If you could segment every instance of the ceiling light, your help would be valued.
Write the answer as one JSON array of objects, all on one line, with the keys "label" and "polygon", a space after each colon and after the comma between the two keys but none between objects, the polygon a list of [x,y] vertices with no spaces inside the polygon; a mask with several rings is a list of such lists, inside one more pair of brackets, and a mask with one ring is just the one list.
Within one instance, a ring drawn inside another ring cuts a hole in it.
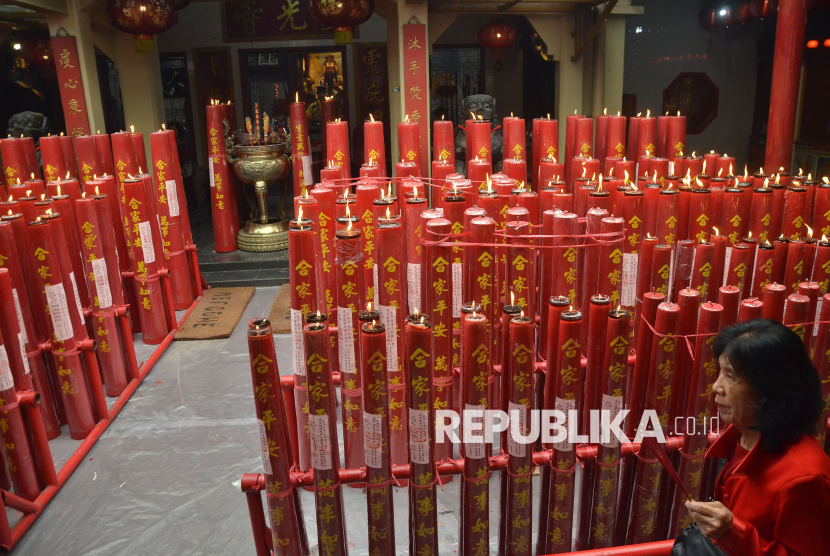
[{"label": "ceiling light", "polygon": [[21,50],[22,47],[20,43],[15,43],[13,46],[14,50]]}]

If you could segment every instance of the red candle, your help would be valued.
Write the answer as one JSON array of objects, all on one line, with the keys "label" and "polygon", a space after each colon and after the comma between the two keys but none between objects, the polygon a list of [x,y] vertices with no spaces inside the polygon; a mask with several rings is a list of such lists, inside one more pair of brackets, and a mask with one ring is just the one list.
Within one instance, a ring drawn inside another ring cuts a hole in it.
[{"label": "red candle", "polygon": [[[548,520],[545,552],[550,553],[570,549],[572,542],[572,531],[574,518],[576,454],[573,444],[566,441],[552,445],[551,464],[551,493],[562,493],[562,497],[550,496],[546,515]],[[552,399],[546,399],[546,407],[563,411],[567,417],[567,422],[571,421],[570,411],[579,411],[579,396],[583,388],[580,369],[581,347],[581,313],[575,309],[561,312],[558,341],[548,349],[558,352],[556,371],[561,380],[556,380]],[[578,426],[578,420],[571,427]]]},{"label": "red candle", "polygon": [[[450,163],[446,161],[440,161],[434,160],[432,163],[432,184],[443,184],[449,175],[451,175],[455,170],[454,166]],[[431,193],[432,187],[430,187],[430,195]],[[436,199],[441,196],[435,196]]]},{"label": "red candle", "polygon": [[593,118],[583,117],[576,121],[575,144],[575,156],[581,156],[587,158],[593,158]]},{"label": "red candle", "polygon": [[[144,138],[142,133],[131,132],[129,135],[131,147],[135,161],[139,169],[139,173],[145,172],[148,170],[148,166],[145,147]],[[82,166],[80,159],[78,156],[78,166],[79,174],[81,174]],[[76,154],[78,154],[76,147]]]},{"label": "red candle", "polygon": [[[285,554],[297,555],[301,554],[300,543],[300,527],[294,503],[293,489],[290,477],[290,454],[285,453],[285,447],[290,446],[286,425],[285,410],[280,392],[280,383],[276,357],[270,323],[267,319],[254,319],[249,323],[248,342],[256,414],[262,437],[262,463],[265,474],[265,481],[270,495],[266,497],[271,521],[271,529],[275,543],[279,543]],[[263,389],[277,395],[264,396],[258,395]]]},{"label": "red candle", "polygon": [[788,295],[786,300],[783,323],[788,326],[803,339],[806,333],[804,323],[809,320],[809,297],[795,293]]},{"label": "red candle", "polygon": [[719,287],[720,282],[712,272],[714,257],[714,244],[709,242],[703,243],[700,242],[695,245],[695,254],[691,278],[691,288],[698,291],[700,295],[700,301],[704,303],[711,299],[711,293]]},{"label": "red candle", "polygon": [[525,129],[525,119],[516,117],[511,116],[502,118],[503,132],[503,149],[504,157],[514,159],[527,160],[526,150]]},{"label": "red candle", "polygon": [[398,158],[406,161],[415,163],[416,171],[416,176],[424,176],[425,174],[420,152],[420,140],[418,123],[410,121],[407,117],[406,121],[398,123]]},{"label": "red candle", "polygon": [[764,289],[767,284],[771,283],[771,279],[775,249],[772,244],[765,241],[757,247],[757,252],[756,256],[750,293],[751,297],[760,298],[763,296]]},{"label": "red candle", "polygon": [[576,245],[578,240],[567,236],[575,236],[578,231],[577,215],[572,213],[559,212],[553,214],[552,222],[544,230],[545,235],[559,236],[552,238],[552,245],[561,247],[552,250],[546,249],[545,252],[552,251],[552,261],[556,261],[557,265],[543,265],[543,269],[554,268],[549,295],[569,298],[572,305],[576,303],[577,287],[579,282]]},{"label": "red candle", "polygon": [[753,237],[760,242],[771,240],[770,233],[771,215],[773,192],[770,188],[755,188],[751,201],[750,222],[749,227]]},{"label": "red candle", "polygon": [[[598,287],[600,271],[600,255],[599,240],[590,236],[584,243],[588,246],[583,253],[580,253],[581,277],[577,285],[577,297],[580,301],[580,306],[589,307],[591,296],[598,291]],[[606,209],[597,208],[588,210],[586,217],[586,235],[595,236],[600,233],[603,219],[609,216]],[[588,329],[591,316],[590,310],[583,321],[583,335],[588,338]]]},{"label": "red candle", "polygon": [[[473,218],[469,224],[470,242],[480,244],[470,248],[469,271],[465,276],[465,283],[466,297],[474,303],[480,305],[482,311],[487,318],[488,349],[493,350],[495,337],[492,324],[498,322],[498,310],[497,293],[495,287],[497,280],[497,267],[494,247],[495,221],[490,216]],[[464,359],[462,352],[462,364]]]},{"label": "red candle", "polygon": [[527,246],[531,245],[531,239],[524,237],[532,233],[528,222],[519,220],[506,223],[506,229],[507,241],[512,247],[507,250],[506,281],[506,289],[515,295],[515,302],[510,303],[520,306],[527,317],[534,318],[536,312],[535,307],[536,290],[535,281],[535,262],[532,257],[536,254]]},{"label": "red candle", "polygon": [[812,270],[811,281],[819,283],[820,287],[820,293],[823,295],[828,289],[828,281],[830,278],[830,243],[824,237],[821,242],[817,242],[815,259]]},{"label": "red candle", "polygon": [[373,115],[370,113],[370,119],[364,121],[364,163],[373,163],[377,165],[382,177],[386,177],[386,154],[383,125],[383,121],[375,121]]},{"label": "red candle", "polygon": [[762,318],[763,306],[763,302],[758,299],[753,297],[741,301],[738,319],[737,322],[745,322],[751,320]]},{"label": "red candle", "polygon": [[804,221],[803,216],[804,208],[804,204],[807,199],[807,190],[803,187],[791,187],[786,190],[785,194],[784,209],[782,227],[782,234],[786,237],[793,239],[799,239],[803,234],[802,228]]},{"label": "red candle", "polygon": [[[71,264],[72,273],[70,277],[78,300],[83,308],[90,308],[90,297],[84,278],[85,273],[78,233],[78,220],[74,212],[69,196],[65,195],[52,198],[54,202],[52,209],[53,213],[59,213],[63,216],[60,220],[64,230],[63,240],[68,246],[67,255]],[[57,242],[62,241],[58,238]]]},{"label": "red candle", "polygon": [[[75,148],[78,160],[79,178],[85,183],[90,180],[95,176],[104,174],[104,168],[94,137],[90,135],[80,136],[75,138]],[[145,166],[141,168],[146,171],[147,167]]]},{"label": "red candle", "polygon": [[[430,439],[430,432],[435,430],[434,413],[427,408],[432,408],[434,403],[433,386],[433,365],[431,341],[433,331],[429,322],[424,316],[416,312],[408,317],[406,324],[406,370],[413,386],[409,397],[411,466],[413,479],[418,476],[419,480],[410,483],[410,512],[414,528],[423,530],[431,528],[434,533],[437,529],[437,510],[434,475],[435,471],[435,461],[434,446]],[[431,554],[438,554],[437,534],[414,535],[412,541],[421,550],[426,549]]]},{"label": "red candle", "polygon": [[[643,216],[644,224],[644,233],[650,234],[652,237],[656,237],[657,231],[657,211],[662,189],[658,184],[651,183],[644,186],[641,182],[640,187],[642,188],[644,200],[643,201],[645,207]],[[677,191],[672,188],[671,191]]]},{"label": "red candle", "polygon": [[634,161],[623,159],[616,162],[614,170],[614,174],[619,179],[621,179],[625,182],[631,182],[634,177],[636,180],[636,166]]},{"label": "red candle", "polygon": [[679,211],[678,202],[679,196],[676,189],[666,189],[659,192],[657,205],[656,230],[656,237],[660,243],[670,246],[674,244],[681,234],[678,228],[679,216],[678,209]]},{"label": "red candle", "polygon": [[786,270],[788,247],[790,239],[782,236],[774,240],[773,244],[774,248],[773,263],[771,279],[772,283],[783,283]]},{"label": "red candle", "polygon": [[785,277],[783,283],[788,294],[798,292],[798,284],[802,281],[804,277],[809,275],[809,269],[805,269],[805,259],[805,251],[806,243],[802,240],[790,240],[787,251]]},{"label": "red candle", "polygon": [[[819,292],[820,288],[818,283],[805,281],[799,284],[798,290],[798,294],[809,298],[808,320],[819,321],[820,313],[818,303],[820,294]],[[818,325],[807,325],[807,330],[802,339],[808,352],[811,353],[811,345],[816,342],[814,337],[817,332]]]},{"label": "red candle", "polygon": [[606,114],[596,116],[595,150],[594,148],[595,157],[601,161],[600,167],[602,172],[607,175],[610,171],[610,168],[605,168],[605,161],[607,153],[608,128],[609,118]]},{"label": "red candle", "polygon": [[[552,120],[548,117],[534,119],[534,125],[538,122],[539,134],[538,139],[534,134],[534,166],[532,176],[535,181],[540,174],[539,168],[543,159],[557,160],[561,159],[559,147],[559,135],[558,120]],[[573,147],[573,143],[568,144],[566,141],[566,148],[565,159],[567,163],[573,155],[573,151],[568,149]],[[571,126],[572,116],[568,116],[567,130],[570,134]],[[538,153],[536,149],[537,138],[538,140]],[[563,172],[568,172],[566,167]],[[575,127],[573,130],[575,134]]]},{"label": "red candle", "polygon": [[[364,162],[360,169],[360,178],[380,178],[380,166],[374,163],[370,164],[368,162]],[[325,168],[322,170],[338,170],[342,175],[342,169],[338,168]],[[321,170],[320,181],[324,181]],[[341,178],[333,178],[336,179],[343,179]],[[328,175],[327,178],[331,179]]]},{"label": "red candle", "polygon": [[733,172],[735,163],[735,157],[730,157],[725,154],[723,156],[719,156],[716,160],[714,170],[710,170],[716,175],[721,176],[733,176]]},{"label": "red candle", "polygon": [[158,257],[161,257],[161,247],[153,239],[152,227],[154,223],[150,222],[149,211],[150,202],[146,197],[143,179],[126,179],[124,183],[126,202],[129,211],[126,215],[130,223],[130,242],[133,247],[132,252],[135,286],[137,292],[138,310],[144,342],[152,345],[161,343],[169,331],[166,317],[164,301],[158,275]]},{"label": "red candle", "polygon": [[503,159],[503,165],[504,171],[507,176],[518,181],[523,182],[527,182],[527,174],[526,161],[521,159]]},{"label": "red candle", "polygon": [[[626,120],[625,116],[617,115],[610,115],[608,118],[605,156],[621,158],[625,156],[625,144]],[[602,156],[601,152],[597,155]]]},{"label": "red candle", "polygon": [[[206,105],[206,125],[207,129],[206,133],[208,140],[208,156],[215,156],[227,154],[224,139],[223,112],[222,106],[216,104]],[[113,134],[113,149],[115,152],[115,136],[119,134]]]},{"label": "red candle", "polygon": [[328,161],[332,159],[334,152],[329,152],[328,148],[329,144],[327,136],[328,130],[328,124],[336,121],[339,117],[339,102],[337,98],[325,98],[319,102],[321,112],[322,134],[323,160]]},{"label": "red candle", "polygon": [[402,178],[419,177],[419,171],[418,164],[414,162],[410,162],[406,160],[402,160],[395,163],[395,177]]},{"label": "red candle", "polygon": [[672,159],[673,168],[673,172],[669,172],[678,178],[687,176],[687,157],[683,156],[677,156]]},{"label": "red candle", "polygon": [[[95,338],[97,342],[97,353],[100,363],[107,395],[112,397],[119,396],[127,386],[128,377],[122,353],[121,339],[117,322],[111,309],[114,303],[108,275],[108,267],[101,235],[105,233],[94,206],[95,201],[92,197],[76,200],[76,206],[78,213],[78,232],[83,240],[82,244],[87,282],[89,290],[94,299],[93,309]],[[114,252],[109,256],[115,256]]]},{"label": "red candle", "polygon": [[487,160],[475,157],[467,162],[467,174],[476,189],[481,189],[484,184],[486,184],[488,177],[492,172],[491,163]]},{"label": "red candle", "polygon": [[692,190],[690,198],[688,223],[689,222],[687,237],[701,243],[707,240],[710,234],[711,223],[708,215],[710,212],[711,190],[707,189],[696,188]]},{"label": "red candle", "polygon": [[[98,153],[102,164],[103,172],[110,175],[114,175],[114,168],[111,145],[109,134],[104,133],[104,134],[99,133],[92,136],[94,138]],[[175,133],[173,130],[169,130],[174,137]],[[42,150],[42,143],[41,145],[41,152]]]},{"label": "red candle", "polygon": [[784,317],[784,312],[786,297],[786,288],[783,284],[772,283],[765,286],[763,301],[763,318],[770,318],[782,322]]},{"label": "red candle", "polygon": [[653,256],[653,263],[650,272],[651,276],[650,281],[652,291],[662,294],[668,299],[670,298],[670,282],[673,264],[672,259],[673,250],[671,246],[662,244],[655,245]]},{"label": "red candle", "polygon": [[44,178],[46,182],[58,181],[64,178],[67,172],[59,137],[50,135],[46,137],[41,137],[40,142],[41,152],[41,156],[43,167]]},{"label": "red candle", "polygon": [[[455,165],[455,153],[454,138],[453,121],[443,120],[436,120],[433,124],[433,163],[439,161],[447,163],[454,169]],[[432,177],[435,179],[434,172]]]},{"label": "red candle", "polygon": [[704,153],[703,157],[704,161],[702,172],[711,175],[717,175],[717,162],[721,155],[712,150],[708,153]]},{"label": "red candle", "polygon": [[333,121],[326,124],[327,159],[330,165],[342,167],[344,179],[351,179],[349,137],[348,122],[344,121]]},{"label": "red candle", "polygon": [[239,229],[238,219],[234,218],[229,198],[234,192],[230,189],[231,175],[226,156],[212,156],[212,171],[210,175],[210,186],[213,218],[214,248],[217,252],[229,252],[237,250],[237,233]]},{"label": "red candle", "polygon": [[26,256],[32,260],[39,270],[36,283],[43,288],[38,296],[40,300],[39,304],[47,310],[47,323],[52,345],[51,353],[56,370],[64,371],[59,375],[60,393],[71,437],[75,439],[85,439],[95,426],[89,392],[85,383],[84,372],[79,355],[76,351],[77,347],[73,321],[79,318],[73,304],[68,302],[54,242],[55,234],[63,234],[62,230],[51,230],[57,224],[48,220],[41,220],[36,222],[30,222],[27,228],[27,247],[29,252]]},{"label": "red candle", "polygon": [[0,156],[3,162],[3,173],[6,183],[13,183],[17,180],[23,181],[29,178],[31,172],[29,172],[27,159],[23,149],[23,144],[20,138],[10,138],[0,139]]},{"label": "red candle", "polygon": [[468,165],[472,159],[477,158],[487,161],[492,166],[492,152],[491,125],[490,121],[478,120],[472,119],[465,122],[466,142],[466,157]]},{"label": "red candle", "polygon": [[293,197],[303,196],[307,187],[315,182],[311,165],[312,161],[306,116],[305,103],[298,101],[290,104],[289,109],[291,136],[291,150],[293,186]]},{"label": "red candle", "polygon": [[572,165],[574,156],[577,156],[576,145],[576,129],[577,121],[583,117],[576,114],[576,109],[574,115],[567,116],[566,123],[566,144],[564,149],[565,179],[569,184],[572,183],[575,171]]},{"label": "red candle", "polygon": [[740,242],[742,225],[743,220],[741,214],[742,190],[737,188],[729,188],[724,191],[722,204],[721,217],[719,228],[727,237],[731,245],[735,245]]},{"label": "red candle", "polygon": [[[442,239],[452,233],[452,223],[446,218],[435,218],[426,223],[425,234],[426,249],[422,261],[422,291],[425,299],[424,310],[433,324],[433,345],[435,368],[435,408],[449,409],[453,401],[452,366],[452,328],[454,291],[452,289],[452,255],[447,243],[437,243]],[[445,442],[436,446],[436,458],[440,459],[451,455],[451,445]],[[421,217],[432,216],[427,211]]]},{"label": "red candle", "polygon": [[731,255],[727,257],[727,272],[726,285],[737,287],[741,293],[740,295],[741,299],[749,297],[749,281],[753,268],[752,251],[749,246],[743,244],[739,244],[732,247]]},{"label": "red candle", "polygon": [[63,154],[65,168],[71,178],[78,179],[77,164],[73,141],[73,137],[60,134],[60,143]]},{"label": "red candle", "polygon": [[704,162],[705,164],[704,157],[696,157],[693,152],[691,156],[686,159],[686,175],[692,179],[694,179],[698,176],[705,173]]},{"label": "red candle", "polygon": [[598,189],[594,189],[588,194],[587,209],[589,211],[596,208],[608,211],[610,208],[610,192]]},{"label": "red candle", "polygon": [[656,129],[656,118],[647,116],[638,118],[637,135],[637,148],[636,157],[653,156],[656,152],[656,144],[657,140]]},{"label": "red candle", "polygon": [[[680,116],[678,111],[678,116],[670,116],[668,121],[667,140],[667,157],[670,158],[682,157],[686,146],[686,116]],[[676,174],[679,175],[685,174],[685,172],[680,172],[676,170]]]},{"label": "red candle", "polygon": [[665,116],[657,116],[656,141],[655,145],[656,149],[654,153],[655,156],[664,158],[668,157],[669,150],[668,135],[669,122],[671,118],[667,112]]}]

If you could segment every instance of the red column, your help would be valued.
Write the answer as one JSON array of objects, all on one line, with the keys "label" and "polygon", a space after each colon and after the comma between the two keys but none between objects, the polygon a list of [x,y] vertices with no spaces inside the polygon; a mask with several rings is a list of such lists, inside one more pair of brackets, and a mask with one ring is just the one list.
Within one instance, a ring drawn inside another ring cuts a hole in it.
[{"label": "red column", "polygon": [[790,167],[795,127],[796,107],[798,98],[799,80],[807,15],[805,0],[781,0],[779,3],[773,71],[766,153],[764,166],[768,168]]}]

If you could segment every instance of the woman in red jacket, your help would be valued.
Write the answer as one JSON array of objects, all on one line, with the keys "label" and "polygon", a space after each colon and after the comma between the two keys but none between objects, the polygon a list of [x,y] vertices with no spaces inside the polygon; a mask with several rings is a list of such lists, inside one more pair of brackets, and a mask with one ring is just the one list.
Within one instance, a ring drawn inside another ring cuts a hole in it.
[{"label": "woman in red jacket", "polygon": [[771,320],[756,320],[733,325],[723,330],[714,341],[713,350],[720,366],[719,376],[713,387],[721,421],[730,425],[707,452],[706,457],[729,459],[716,481],[714,502],[687,502],[686,506],[702,533],[730,556],[817,556],[830,554],[830,461],[815,437],[816,424],[824,405],[819,378],[798,335],[783,325]]}]

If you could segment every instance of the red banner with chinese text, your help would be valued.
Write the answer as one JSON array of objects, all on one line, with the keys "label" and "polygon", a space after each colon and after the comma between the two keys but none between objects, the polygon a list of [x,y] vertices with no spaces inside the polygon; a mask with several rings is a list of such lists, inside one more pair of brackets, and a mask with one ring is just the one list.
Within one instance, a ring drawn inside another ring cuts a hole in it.
[{"label": "red banner with chinese text", "polygon": [[404,72],[404,103],[405,111],[411,121],[416,122],[419,128],[421,158],[425,169],[430,169],[429,132],[430,116],[429,112],[427,79],[429,74],[427,44],[425,25],[421,24],[403,24]]},{"label": "red banner with chinese text", "polygon": [[67,135],[79,136],[90,134],[88,116],[75,37],[71,36],[51,37],[52,48],[60,90],[61,102],[65,119]]}]

